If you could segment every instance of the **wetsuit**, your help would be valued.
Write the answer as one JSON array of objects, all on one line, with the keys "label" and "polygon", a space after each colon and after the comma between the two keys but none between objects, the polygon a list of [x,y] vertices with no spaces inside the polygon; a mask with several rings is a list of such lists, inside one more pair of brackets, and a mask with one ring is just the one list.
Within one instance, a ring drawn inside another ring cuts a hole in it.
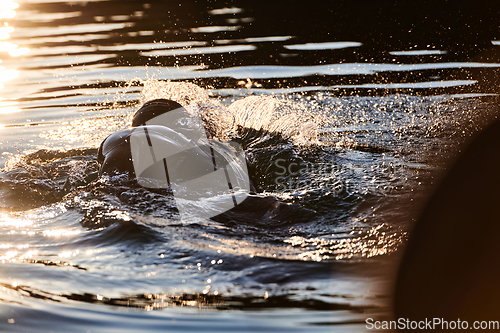
[{"label": "wetsuit", "polygon": [[135,127],[123,130],[108,136],[102,143],[98,152],[98,160],[101,164],[100,175],[126,174],[130,177],[136,179],[140,185],[150,188],[171,188],[179,202],[183,200],[210,200],[214,197],[228,195],[230,202],[216,204],[223,210],[236,206],[246,198],[251,189],[243,153],[238,146],[207,139],[201,120],[191,115],[180,104],[167,100],[154,100],[144,105],[135,115],[132,123]]}]

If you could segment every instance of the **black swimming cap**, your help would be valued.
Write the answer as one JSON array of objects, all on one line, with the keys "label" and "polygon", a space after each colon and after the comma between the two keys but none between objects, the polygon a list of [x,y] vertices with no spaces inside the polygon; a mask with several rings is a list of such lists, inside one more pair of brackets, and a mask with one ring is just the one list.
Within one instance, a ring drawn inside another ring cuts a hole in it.
[{"label": "black swimming cap", "polygon": [[141,126],[146,124],[146,122],[162,114],[178,109],[184,109],[182,105],[174,101],[166,99],[156,99],[147,102],[137,111],[133,117],[132,123],[132,127]]}]

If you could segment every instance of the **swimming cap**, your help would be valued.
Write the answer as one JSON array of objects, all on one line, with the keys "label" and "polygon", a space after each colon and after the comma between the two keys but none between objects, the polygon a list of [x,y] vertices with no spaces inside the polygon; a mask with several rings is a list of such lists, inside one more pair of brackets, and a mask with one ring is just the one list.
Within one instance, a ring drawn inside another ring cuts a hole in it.
[{"label": "swimming cap", "polygon": [[[174,101],[165,99],[156,99],[150,101],[146,103],[134,114],[132,122],[132,127],[147,125],[145,124],[151,122],[152,119],[157,117],[165,113],[175,110],[179,110],[183,113],[187,114],[187,111],[178,103]],[[166,124],[156,124],[152,123],[155,125],[168,125]]]}]

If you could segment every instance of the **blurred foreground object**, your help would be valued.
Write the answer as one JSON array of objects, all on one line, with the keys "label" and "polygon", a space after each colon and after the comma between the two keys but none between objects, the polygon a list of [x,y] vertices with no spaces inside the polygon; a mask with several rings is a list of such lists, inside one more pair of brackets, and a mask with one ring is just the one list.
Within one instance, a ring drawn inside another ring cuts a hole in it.
[{"label": "blurred foreground object", "polygon": [[402,259],[397,278],[394,300],[395,317],[413,320],[421,320],[437,318],[452,321],[460,320],[469,322],[469,329],[474,321],[488,321],[499,320],[500,278],[500,243],[497,238],[500,233],[500,121],[496,121],[473,139],[460,155],[431,197],[418,220],[411,234]]}]

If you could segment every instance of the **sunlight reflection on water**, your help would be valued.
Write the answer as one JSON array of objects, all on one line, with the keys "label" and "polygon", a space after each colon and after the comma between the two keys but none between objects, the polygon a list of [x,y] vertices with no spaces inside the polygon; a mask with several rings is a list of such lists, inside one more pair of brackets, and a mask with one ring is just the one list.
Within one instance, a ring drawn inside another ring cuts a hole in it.
[{"label": "sunlight reflection on water", "polygon": [[[11,43],[7,41],[2,41],[0,44],[0,55],[3,53],[7,53],[12,57],[17,57],[22,56],[28,53],[30,49],[26,47],[19,47],[19,45]],[[13,19],[16,15],[16,10],[19,6],[16,2],[6,0],[0,2],[0,19]],[[7,81],[11,81],[17,78],[20,72],[19,70],[7,68],[0,65],[0,89],[4,89]],[[7,114],[20,112],[17,101],[10,101],[0,98],[0,114]],[[15,30],[15,28],[11,26],[4,20],[4,27],[0,28],[0,39],[5,40],[9,39]],[[0,90],[0,95],[2,95]]]},{"label": "sunlight reflection on water", "polygon": [[[447,44],[438,40],[412,41],[415,35],[405,31],[402,37],[367,23],[367,30],[359,34],[363,21],[329,19],[338,12],[325,5],[318,9],[313,2],[297,3],[300,7],[261,6],[257,3],[215,4],[201,1],[190,3],[126,1],[0,0],[0,136],[1,150],[0,164],[9,159],[1,173],[0,269],[1,308],[19,315],[0,318],[0,324],[22,329],[64,313],[42,327],[50,329],[55,322],[69,332],[80,322],[90,323],[89,330],[101,327],[159,331],[166,319],[179,319],[173,331],[198,331],[206,327],[218,332],[237,326],[247,331],[275,328],[289,332],[362,331],[362,318],[373,312],[386,312],[387,294],[381,292],[391,256],[406,239],[405,225],[412,201],[423,187],[420,177],[436,173],[435,157],[452,147],[450,142],[480,129],[477,114],[490,112],[480,98],[496,96],[484,77],[495,76],[500,64],[497,56],[469,57],[456,52],[454,40]],[[155,81],[175,88],[168,93],[150,92],[148,99],[162,96],[177,99],[186,105],[214,101],[249,120],[237,122],[253,130],[271,130],[283,136],[314,137],[317,145],[307,146],[304,141],[282,141],[265,132],[248,152],[265,195],[274,195],[286,203],[298,203],[314,210],[313,223],[298,221],[292,212],[281,225],[273,220],[284,205],[275,205],[261,218],[221,222],[194,220],[184,224],[170,217],[166,198],[111,179],[85,182],[84,176],[97,172],[96,151],[104,136],[130,126],[131,117]],[[325,178],[308,173],[306,179],[296,178],[304,186],[285,193],[273,188],[273,160],[283,157],[288,161],[302,160],[336,167]],[[265,104],[273,104],[273,114],[241,112],[253,101],[264,101],[255,109],[266,110]],[[172,309],[192,308],[191,317],[174,317]],[[241,310],[209,312],[209,321],[192,323],[194,316],[206,316],[208,309]],[[244,316],[267,320],[264,329],[258,328]],[[500,46],[499,36],[490,36],[487,41],[495,52]],[[344,192],[334,193],[330,183],[345,182]],[[310,131],[304,125],[311,119],[321,126]],[[290,313],[303,313],[292,320]]]}]

